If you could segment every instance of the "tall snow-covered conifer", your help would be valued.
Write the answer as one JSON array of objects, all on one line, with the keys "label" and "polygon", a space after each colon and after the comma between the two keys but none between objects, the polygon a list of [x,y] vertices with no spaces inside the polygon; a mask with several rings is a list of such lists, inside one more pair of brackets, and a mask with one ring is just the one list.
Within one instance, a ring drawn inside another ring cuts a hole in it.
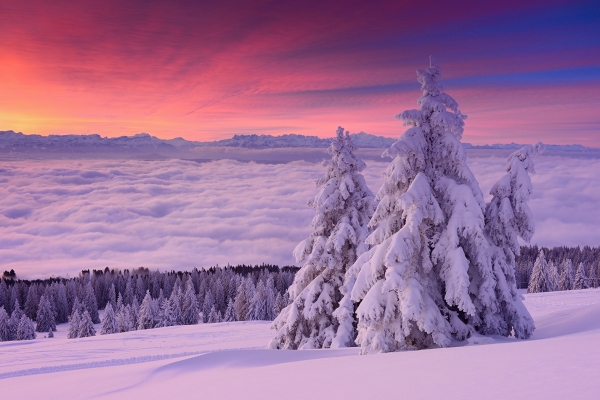
[{"label": "tall snow-covered conifer", "polygon": [[104,312],[101,322],[101,335],[117,333],[119,330],[113,307],[110,301],[106,305]]},{"label": "tall snow-covered conifer", "polygon": [[587,276],[586,269],[583,263],[580,262],[577,269],[573,284],[573,289],[576,290],[586,289],[589,288],[588,278]]},{"label": "tall snow-covered conifer", "polygon": [[96,332],[94,327],[92,319],[87,309],[86,309],[81,316],[80,320],[79,325],[78,337],[81,338],[95,336]]},{"label": "tall snow-covered conifer", "polygon": [[559,290],[563,291],[566,290],[573,290],[573,283],[575,278],[575,274],[573,264],[571,259],[565,259],[561,266],[562,270],[559,282]]},{"label": "tall snow-covered conifer", "polygon": [[366,240],[371,249],[358,258],[346,274],[345,289],[354,303],[360,303],[357,309],[358,323],[357,341],[363,354],[449,345],[452,338],[464,339],[473,332],[509,335],[517,320],[523,327],[520,337],[529,337],[533,328],[532,322],[516,293],[514,274],[509,278],[511,265],[505,259],[503,268],[492,256],[497,248],[504,249],[505,244],[494,242],[487,234],[484,214],[486,207],[478,183],[467,165],[465,147],[460,143],[466,117],[461,113],[455,100],[444,92],[440,82],[441,68],[431,65],[428,69],[416,71],[424,95],[418,99],[419,110],[406,110],[397,117],[410,127],[383,155],[394,158],[385,174],[385,181],[377,195],[379,204],[369,224],[374,230]]},{"label": "tall snow-covered conifer", "polygon": [[186,325],[193,325],[198,324],[199,320],[199,307],[194,288],[191,278],[187,280],[186,286],[186,290],[183,298],[182,315],[183,323]]},{"label": "tall snow-covered conifer", "polygon": [[152,305],[152,299],[149,290],[147,290],[140,307],[138,319],[137,324],[137,329],[140,330],[150,329],[154,328],[156,316],[154,315]]},{"label": "tall snow-covered conifer", "polygon": [[48,299],[46,296],[42,295],[38,307],[36,319],[36,332],[48,332],[49,330],[56,331],[56,326],[54,312]]},{"label": "tall snow-covered conifer", "polygon": [[534,264],[533,270],[531,275],[529,284],[528,289],[528,293],[534,293],[549,292],[553,290],[553,284],[548,265],[543,250],[541,250]]},{"label": "tall snow-covered conifer", "polygon": [[[314,229],[309,238],[300,243],[293,252],[298,263],[303,263],[302,267],[297,273],[288,291],[293,301],[284,308],[272,325],[277,331],[276,336],[269,345],[273,348],[289,349],[308,348],[325,348],[330,347],[340,324],[333,314],[343,296],[340,291],[346,271],[366,249],[364,241],[369,232],[367,225],[374,209],[374,197],[366,184],[361,172],[366,166],[354,153],[355,148],[348,133],[339,127],[329,149],[331,160],[325,162],[326,174],[317,181],[319,192],[308,204],[317,211],[310,226]],[[346,331],[352,331],[353,311],[348,315],[343,315],[342,328]]]},{"label": "tall snow-covered conifer", "polygon": [[16,340],[32,340],[36,338],[36,335],[33,322],[30,318],[25,315],[23,315],[20,320],[17,330]]},{"label": "tall snow-covered conifer", "polygon": [[7,341],[11,340],[10,327],[9,320],[9,316],[5,309],[4,310],[4,306],[0,306],[0,341]]}]

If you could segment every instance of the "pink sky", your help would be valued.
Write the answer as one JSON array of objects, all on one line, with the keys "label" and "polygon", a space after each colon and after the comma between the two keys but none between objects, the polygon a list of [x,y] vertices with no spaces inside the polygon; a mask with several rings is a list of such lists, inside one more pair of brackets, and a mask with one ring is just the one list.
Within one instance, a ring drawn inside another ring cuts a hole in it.
[{"label": "pink sky", "polygon": [[162,138],[182,137],[192,140],[217,140],[237,134],[296,134],[331,136],[339,124],[352,131],[394,137],[404,130],[394,116],[405,109],[415,107],[419,92],[414,70],[427,66],[430,53],[442,68],[446,88],[469,116],[463,141],[475,143],[533,142],[539,140],[549,143],[579,143],[600,148],[600,97],[600,12],[595,2],[521,1],[494,2],[433,2],[427,7],[418,2],[240,1],[127,1],[24,1],[0,3],[0,129],[36,133],[97,133],[108,137],[146,132]]}]

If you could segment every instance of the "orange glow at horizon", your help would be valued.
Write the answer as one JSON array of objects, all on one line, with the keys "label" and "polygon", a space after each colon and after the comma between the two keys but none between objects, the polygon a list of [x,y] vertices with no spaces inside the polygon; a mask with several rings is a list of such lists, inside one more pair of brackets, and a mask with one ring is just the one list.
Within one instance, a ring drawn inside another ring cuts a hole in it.
[{"label": "orange glow at horizon", "polygon": [[[536,39],[527,34],[527,26],[508,32],[485,31],[485,22],[498,13],[493,7],[479,6],[464,10],[447,9],[431,17],[432,37],[417,35],[426,27],[404,15],[421,12],[416,5],[387,3],[378,9],[364,5],[364,12],[340,13],[340,8],[312,3],[313,9],[288,4],[276,6],[266,1],[262,6],[176,3],[135,3],[126,5],[113,1],[101,8],[89,1],[74,3],[62,0],[53,5],[35,0],[0,6],[0,22],[5,33],[0,38],[0,129],[42,134],[93,133],[111,137],[145,132],[164,139],[183,137],[189,140],[220,140],[236,134],[295,134],[332,136],[338,124],[353,132],[362,131],[381,136],[396,137],[406,129],[393,117],[405,109],[415,108],[420,94],[414,71],[426,66],[429,53],[439,54],[436,63],[442,67],[446,89],[459,103],[463,112],[468,115],[464,140],[473,143],[531,142],[539,140],[549,143],[578,143],[600,147],[600,126],[594,110],[600,109],[598,73],[594,69],[586,79],[578,78],[579,70],[600,65],[600,52],[588,52],[597,42],[586,43],[578,36],[571,39],[584,44],[569,51],[570,57],[556,57],[563,49],[537,50],[543,35]],[[436,24],[455,24],[479,31],[479,36],[467,35],[456,45],[454,41],[466,32],[434,30]],[[506,6],[506,12],[537,12],[534,4],[525,7],[516,1]],[[523,73],[525,78],[515,84],[502,79]],[[547,71],[567,71],[563,75],[542,75]],[[482,82],[470,83],[470,77],[482,77]],[[490,43],[490,38],[503,39],[507,42]]]}]

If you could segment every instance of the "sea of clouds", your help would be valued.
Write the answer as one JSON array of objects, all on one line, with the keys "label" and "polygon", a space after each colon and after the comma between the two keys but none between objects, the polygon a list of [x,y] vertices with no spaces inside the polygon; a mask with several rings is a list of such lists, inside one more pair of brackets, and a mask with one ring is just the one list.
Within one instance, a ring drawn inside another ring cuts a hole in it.
[{"label": "sea of clouds", "polygon": [[[80,160],[50,161],[33,161],[0,162],[0,270],[14,269],[21,278],[76,275],[81,269],[126,268],[146,267],[163,270],[186,270],[216,265],[270,263],[289,266],[294,263],[291,253],[296,244],[310,233],[309,224],[315,212],[305,204],[315,193],[315,181],[324,171],[319,163],[297,161],[285,164],[268,164],[222,160],[201,163],[181,160],[147,161]],[[538,230],[532,242],[544,245],[600,245],[600,173],[600,160],[542,156],[536,162],[537,174],[533,177],[534,194],[530,203]],[[504,172],[505,159],[500,157],[475,157],[469,162],[485,194]],[[376,193],[382,181],[381,174],[389,163],[384,161],[368,161],[365,177],[372,190]]]}]

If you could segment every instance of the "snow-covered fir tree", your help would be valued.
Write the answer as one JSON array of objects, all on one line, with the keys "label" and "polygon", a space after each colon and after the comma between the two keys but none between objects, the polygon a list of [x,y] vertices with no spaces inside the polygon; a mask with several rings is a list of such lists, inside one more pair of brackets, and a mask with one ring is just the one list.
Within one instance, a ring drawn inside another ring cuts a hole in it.
[{"label": "snow-covered fir tree", "polygon": [[548,261],[548,267],[551,279],[552,285],[552,291],[558,290],[560,277],[556,264],[552,261]]},{"label": "snow-covered fir tree", "polygon": [[60,323],[64,323],[68,322],[68,319],[70,312],[66,291],[65,285],[61,281],[57,286],[55,306],[56,314],[56,322],[60,324]]},{"label": "snow-covered fir tree", "polygon": [[211,310],[215,305],[215,301],[214,296],[211,289],[208,289],[206,292],[203,304],[203,322],[207,324]]},{"label": "snow-covered fir tree", "polygon": [[24,313],[32,320],[35,319],[39,302],[39,297],[37,291],[37,284],[32,284],[29,288],[27,296],[23,309]]},{"label": "snow-covered fir tree", "polygon": [[101,330],[100,334],[102,335],[118,333],[119,330],[114,310],[112,305],[110,301],[106,305],[103,316],[101,320]]},{"label": "snow-covered fir tree", "polygon": [[568,290],[573,290],[573,284],[575,276],[572,260],[570,259],[565,259],[561,266],[561,274],[559,284],[559,290],[563,291]]},{"label": "snow-covered fir tree", "polygon": [[5,311],[8,313],[9,303],[9,296],[8,287],[5,282],[4,279],[0,279],[0,307],[4,307]]},{"label": "snow-covered fir tree", "polygon": [[36,319],[36,332],[47,332],[51,330],[55,331],[56,329],[55,315],[48,298],[43,295],[42,294],[38,308]]},{"label": "snow-covered fir tree", "polygon": [[[526,242],[530,242],[535,230],[533,218],[528,202],[532,193],[532,187],[530,175],[535,173],[534,158],[541,154],[545,149],[544,145],[539,142],[533,145],[528,145],[509,155],[507,162],[507,172],[492,188],[490,192],[493,196],[485,211],[486,232],[491,242],[491,261],[496,282],[495,291],[501,311],[494,314],[494,320],[489,320],[484,323],[489,327],[480,328],[480,333],[501,334],[507,336],[513,333],[516,338],[529,338],[535,328],[532,318],[522,302],[517,290],[515,275],[516,264],[515,259],[520,254],[521,248],[519,238]],[[547,290],[553,290],[552,280],[546,264],[543,274]]]},{"label": "snow-covered fir tree", "polygon": [[161,308],[159,317],[160,317],[159,327],[164,327],[173,326],[177,324],[177,319],[174,313],[171,305],[171,301],[168,299],[164,299]]},{"label": "snow-covered fir tree", "polygon": [[214,305],[213,305],[210,311],[207,319],[207,323],[216,323],[220,322],[220,319],[218,314]]},{"label": "snow-covered fir tree", "polygon": [[311,226],[313,231],[308,238],[300,243],[293,252],[298,263],[303,263],[288,291],[293,301],[280,312],[273,325],[277,332],[270,345],[273,348],[290,349],[307,348],[327,348],[331,346],[339,326],[343,331],[343,341],[351,342],[353,338],[353,312],[339,315],[340,322],[333,314],[343,296],[341,289],[346,271],[366,249],[364,242],[369,233],[367,226],[374,209],[374,196],[368,188],[361,173],[366,164],[354,154],[355,148],[348,133],[339,127],[329,149],[331,159],[325,162],[326,173],[317,182],[317,187],[321,189],[308,205],[316,210]]},{"label": "snow-covered fir tree", "polygon": [[114,283],[112,283],[109,290],[108,299],[108,303],[110,303],[113,309],[113,312],[116,308],[116,289]]},{"label": "snow-covered fir tree", "polygon": [[71,339],[78,338],[79,336],[79,328],[81,319],[81,315],[79,309],[79,307],[74,307],[74,308],[69,321],[70,326],[69,324],[68,338]]},{"label": "snow-covered fir tree", "polygon": [[238,321],[244,321],[248,320],[249,309],[249,305],[251,298],[249,294],[248,286],[252,284],[249,280],[243,279],[241,283],[238,287],[236,296],[234,301],[235,313]]},{"label": "snow-covered fir tree", "polygon": [[87,309],[86,309],[81,316],[79,323],[78,337],[83,338],[88,337],[95,336],[96,333],[91,316]]},{"label": "snow-covered fir tree", "polygon": [[536,293],[549,292],[553,290],[553,285],[552,280],[547,262],[543,250],[540,251],[539,255],[535,262],[534,266],[529,283],[527,293]]},{"label": "snow-covered fir tree", "polygon": [[277,316],[285,306],[283,297],[280,292],[277,292],[277,293],[274,304],[273,309],[274,314]]},{"label": "snow-covered fir tree", "polygon": [[32,340],[36,338],[36,335],[33,321],[26,315],[23,315],[20,320],[17,329],[16,340]]},{"label": "snow-covered fir tree", "polygon": [[584,264],[580,262],[577,269],[574,280],[573,285],[573,289],[576,290],[586,289],[589,287],[588,283],[588,279],[586,271]]},{"label": "snow-covered fir tree", "polygon": [[10,297],[15,297],[13,309],[9,320],[10,340],[17,340],[17,333],[18,327],[22,317],[24,314],[20,307],[19,299],[14,296]]},{"label": "snow-covered fir tree", "polygon": [[3,305],[0,308],[0,341],[7,341],[11,340],[10,327],[9,322],[9,318],[10,318]]},{"label": "snow-covered fir tree", "polygon": [[193,284],[191,279],[187,279],[186,288],[183,298],[182,315],[183,325],[194,325],[198,323],[199,319],[199,308]]},{"label": "snow-covered fir tree", "polygon": [[83,304],[87,310],[94,324],[96,323],[100,323],[97,300],[92,286],[90,281],[88,282],[85,288],[85,293],[84,297]]},{"label": "snow-covered fir tree", "polygon": [[235,309],[234,302],[233,298],[229,297],[228,303],[226,311],[223,320],[225,322],[231,322],[236,321]]},{"label": "snow-covered fir tree", "polygon": [[259,281],[256,287],[256,289],[250,303],[250,319],[255,320],[267,320],[267,299],[265,287],[262,281]]},{"label": "snow-covered fir tree", "polygon": [[131,313],[129,305],[125,306],[119,307],[115,317],[117,322],[118,332],[122,333],[123,332],[127,332],[131,330],[135,327],[133,319]]},{"label": "snow-covered fir tree", "polygon": [[137,324],[137,329],[140,330],[150,329],[154,328],[156,316],[154,314],[152,304],[152,299],[148,289],[147,290],[140,307]]},{"label": "snow-covered fir tree", "polygon": [[[517,294],[510,256],[514,251],[511,240],[516,235],[527,239],[528,220],[519,220],[523,215],[517,215],[511,226],[499,226],[494,208],[503,198],[520,195],[512,181],[508,183],[507,193],[493,193],[495,197],[487,213],[493,226],[486,230],[486,207],[478,183],[467,165],[465,147],[460,143],[466,116],[461,113],[455,100],[444,92],[440,82],[441,68],[433,66],[416,72],[424,95],[418,100],[419,109],[405,111],[399,116],[410,128],[383,154],[394,158],[385,174],[385,181],[377,195],[379,204],[369,224],[374,230],[365,241],[373,247],[358,258],[346,274],[345,289],[357,305],[358,327],[357,341],[363,354],[449,345],[453,338],[461,340],[473,333],[510,335],[514,328],[518,337],[529,337],[533,330],[533,323]],[[512,180],[516,172],[509,170],[508,180]]]},{"label": "snow-covered fir tree", "polygon": [[588,280],[590,289],[591,288],[595,288],[599,287],[598,278],[595,266],[593,263],[590,263],[589,269]]}]

